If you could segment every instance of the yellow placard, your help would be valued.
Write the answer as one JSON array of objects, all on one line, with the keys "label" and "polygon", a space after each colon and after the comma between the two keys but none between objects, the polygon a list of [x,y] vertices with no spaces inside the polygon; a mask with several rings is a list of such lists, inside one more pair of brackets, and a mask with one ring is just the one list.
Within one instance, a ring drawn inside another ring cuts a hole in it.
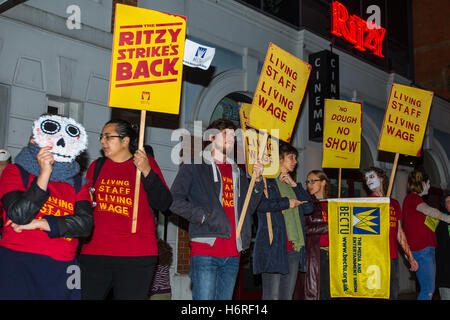
[{"label": "yellow placard", "polygon": [[384,120],[378,145],[378,149],[380,150],[414,156],[420,156],[423,141],[433,96],[433,92],[402,85],[396,84],[392,84],[389,100],[387,106]]},{"label": "yellow placard", "polygon": [[322,167],[327,168],[359,168],[360,164],[361,137],[362,119],[362,103],[330,99],[325,99],[324,108],[324,121],[323,144],[323,158]]},{"label": "yellow placard", "polygon": [[390,214],[389,209],[389,198],[355,198],[350,199],[328,199],[329,249],[330,275],[330,289],[331,297],[381,298],[388,299],[390,292],[390,266],[389,233]]},{"label": "yellow placard", "polygon": [[250,126],[259,130],[269,131],[272,129],[280,129],[280,134],[279,139],[290,143],[292,132],[294,128],[305,92],[311,70],[311,66],[293,55],[270,43],[266,56],[257,87],[253,99],[248,122]]},{"label": "yellow placard", "polygon": [[[263,135],[255,130],[247,127],[248,115],[252,106],[251,104],[245,103],[239,103],[239,112],[243,137],[243,142],[245,153],[247,175],[250,177],[253,170],[253,166],[257,161],[259,153],[259,147],[262,143]],[[263,155],[262,162],[264,166],[263,177],[270,178],[276,178],[280,175],[279,156],[279,144],[277,139],[270,135],[267,141],[266,147]],[[275,134],[279,131],[273,130],[268,133]]]},{"label": "yellow placard", "polygon": [[111,63],[109,97],[108,106],[174,114],[178,115],[181,89],[186,22],[186,17],[168,14],[127,5],[117,4],[115,16],[114,36]]}]

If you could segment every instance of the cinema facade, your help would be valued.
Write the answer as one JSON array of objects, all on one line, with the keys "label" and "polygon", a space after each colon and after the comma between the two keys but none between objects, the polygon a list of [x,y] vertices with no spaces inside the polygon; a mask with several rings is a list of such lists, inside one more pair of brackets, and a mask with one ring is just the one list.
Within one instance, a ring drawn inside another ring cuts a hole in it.
[{"label": "cinema facade", "polygon": [[[312,68],[309,84],[293,134],[292,144],[299,150],[297,180],[304,183],[308,171],[321,168],[322,156],[323,98],[333,98],[360,102],[363,106],[361,168],[375,165],[391,172],[394,155],[377,151],[378,141],[392,82],[413,86],[412,28],[410,1],[398,1],[395,7],[388,7],[384,1],[373,1],[381,5],[381,28],[367,30],[367,8],[371,1],[341,1],[334,11],[332,1],[322,0],[295,1],[297,7],[283,8],[283,0],[277,5],[274,1],[192,0],[144,0],[136,2],[140,7],[187,16],[187,38],[216,49],[214,60],[207,71],[185,67],[179,116],[175,117],[153,114],[147,124],[146,143],[152,145],[168,185],[172,184],[179,166],[171,161],[172,150],[180,141],[171,139],[174,129],[183,128],[195,135],[202,134],[193,128],[200,122],[204,130],[212,120],[225,117],[239,123],[237,102],[251,102],[269,43],[273,43],[310,64]],[[104,123],[114,115],[136,120],[135,114],[107,106],[112,37],[111,20],[113,10],[111,1],[77,0],[64,0],[52,5],[45,1],[26,2],[0,15],[0,148],[8,148],[14,156],[27,142],[32,121],[44,112],[50,111],[72,116],[84,124],[89,134],[88,163],[99,156],[100,145],[97,138]],[[414,166],[423,166],[431,177],[432,191],[429,199],[433,201],[450,188],[449,158],[450,142],[450,103],[435,94],[420,158],[401,157],[392,194],[401,203],[406,195],[407,176]],[[171,215],[166,228],[161,214],[159,230],[173,248],[173,264],[171,268],[172,299],[191,299],[189,275],[189,246],[184,222]],[[259,298],[261,289],[260,282],[251,275],[251,255],[243,257],[234,298]],[[366,195],[359,171],[343,169],[342,197],[358,197]],[[81,8],[82,28],[78,30],[68,29],[66,8],[74,3]],[[400,263],[400,292],[415,292],[415,284],[404,263]],[[331,195],[337,195],[337,171],[326,170],[332,179]],[[388,17],[404,17],[400,27]],[[333,13],[340,23],[333,27]],[[137,1],[113,1],[132,5]]]}]

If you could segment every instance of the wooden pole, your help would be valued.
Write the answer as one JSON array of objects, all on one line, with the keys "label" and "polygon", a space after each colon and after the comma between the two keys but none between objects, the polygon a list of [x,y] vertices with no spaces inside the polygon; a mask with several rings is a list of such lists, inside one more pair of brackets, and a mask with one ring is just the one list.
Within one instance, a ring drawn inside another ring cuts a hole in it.
[{"label": "wooden pole", "polygon": [[342,168],[339,168],[338,186],[338,198],[342,197],[341,196],[341,188],[342,172]]},{"label": "wooden pole", "polygon": [[[242,211],[240,217],[238,225],[236,231],[236,238],[240,238],[240,233],[242,228],[246,213],[251,196],[256,180],[255,176],[253,174],[252,177],[244,203]],[[264,134],[260,148],[258,158],[259,160],[262,159],[267,142],[268,138],[268,135],[267,130]]]},{"label": "wooden pole", "polygon": [[[270,212],[266,212],[266,217],[268,229],[269,239],[269,243],[271,246],[273,239],[273,231],[271,218],[271,214]],[[263,178],[264,180],[265,187],[264,192],[267,199],[269,198],[268,193],[267,187],[267,183],[266,178]]]},{"label": "wooden pole", "polygon": [[[136,178],[134,198],[133,206],[132,227],[131,233],[136,233],[139,202],[140,185],[141,177],[141,172],[138,168],[136,171]],[[144,138],[146,118],[146,110],[141,110],[141,114],[139,134],[138,149],[143,149]]]},{"label": "wooden pole", "polygon": [[398,161],[399,157],[399,153],[396,153],[395,156],[394,163],[390,178],[389,185],[386,197],[390,197],[392,191],[393,183],[395,177]]}]

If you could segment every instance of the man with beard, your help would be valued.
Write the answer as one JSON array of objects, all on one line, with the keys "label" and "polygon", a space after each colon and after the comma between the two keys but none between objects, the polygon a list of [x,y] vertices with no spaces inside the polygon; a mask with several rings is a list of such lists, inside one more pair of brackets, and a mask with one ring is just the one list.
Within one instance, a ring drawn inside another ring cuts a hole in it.
[{"label": "man with beard", "polygon": [[233,293],[236,279],[239,268],[240,252],[250,247],[252,215],[261,199],[264,186],[261,177],[263,166],[259,161],[254,167],[253,174],[257,181],[251,195],[247,211],[240,236],[236,238],[236,229],[240,216],[249,185],[245,173],[241,171],[233,159],[235,140],[234,131],[236,127],[232,121],[225,119],[218,119],[209,125],[206,132],[206,136],[211,143],[203,153],[203,158],[200,164],[182,164],[171,189],[173,200],[170,210],[189,221],[189,230],[191,253],[190,276],[193,284],[192,295],[194,300],[231,300]]}]

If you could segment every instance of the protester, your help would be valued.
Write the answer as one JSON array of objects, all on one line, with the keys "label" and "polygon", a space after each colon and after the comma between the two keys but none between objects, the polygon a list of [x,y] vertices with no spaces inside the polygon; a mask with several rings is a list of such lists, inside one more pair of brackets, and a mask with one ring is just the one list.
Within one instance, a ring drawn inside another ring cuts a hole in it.
[{"label": "protester", "polygon": [[[104,125],[100,138],[102,149],[106,158],[99,158],[90,165],[87,172],[87,178],[94,189],[96,205],[94,209],[94,218],[95,226],[91,236],[81,249],[80,262],[82,274],[82,299],[105,299],[112,288],[115,299],[147,299],[158,256],[155,222],[151,207],[164,211],[171,205],[172,198],[156,161],[142,150],[137,150],[137,134],[128,121],[120,120],[111,120]],[[141,182],[138,203],[134,199],[136,176],[136,168],[141,171]],[[138,206],[137,228],[135,233],[132,233],[133,206]],[[104,161],[101,168],[95,166],[98,161]],[[94,174],[98,177],[93,181]]]},{"label": "protester", "polygon": [[325,172],[321,170],[313,170],[308,173],[306,183],[307,189],[313,200],[314,205],[314,209],[313,213],[305,218],[306,243],[307,261],[307,267],[304,284],[304,300],[330,300],[329,252],[328,222],[327,203],[325,200],[328,198],[329,184],[329,179]]},{"label": "protester", "polygon": [[[309,214],[313,211],[312,203],[301,204],[305,201],[310,202],[311,198],[303,188],[301,184],[295,182],[295,175],[290,176],[296,169],[298,151],[286,142],[279,146],[280,172],[278,179],[267,179],[267,187],[268,197],[263,197],[257,209],[258,219],[258,227],[254,245],[253,268],[254,274],[262,274],[262,300],[291,300],[294,290],[300,265],[305,266],[305,255],[301,253],[305,244],[304,215]],[[270,245],[266,212],[270,212],[273,234],[273,240]]]},{"label": "protester", "polygon": [[[402,219],[402,213],[400,205],[398,201],[390,197],[390,229],[389,234],[390,256],[391,261],[390,262],[390,300],[397,300],[399,291],[399,273],[398,250],[398,243],[400,243],[403,250],[404,251],[409,262],[411,271],[417,271],[418,265],[412,254],[406,237],[400,222]],[[363,169],[363,174],[364,180],[371,193],[368,197],[386,197],[387,190],[389,185],[389,179],[384,170],[374,166]]]},{"label": "protester", "polygon": [[87,137],[84,128],[72,119],[54,115],[44,115],[34,122],[32,138],[27,146],[22,149],[15,159],[15,164],[5,167],[0,182],[0,197],[4,207],[3,216],[6,222],[0,242],[0,299],[81,299],[78,264],[75,258],[78,242],[77,237],[84,237],[90,234],[93,225],[92,210],[87,182],[79,174],[79,166],[75,159],[87,146]]},{"label": "protester", "polygon": [[173,255],[171,246],[165,241],[161,239],[158,239],[158,250],[159,254],[157,267],[155,273],[152,283],[150,294],[150,300],[171,300],[170,268],[170,266],[172,263],[172,259]]},{"label": "protester", "polygon": [[[436,284],[439,289],[439,292],[441,300],[450,300],[450,226],[448,223],[440,222],[437,227],[436,230],[437,247],[436,248]],[[449,215],[450,211],[450,194],[447,194],[442,198],[441,205],[445,214]]]},{"label": "protester", "polygon": [[12,163],[11,156],[8,150],[2,149],[0,149],[0,178],[1,176],[3,171],[6,167],[7,165]]},{"label": "protester", "polygon": [[[8,164],[12,163],[11,156],[7,149],[0,149],[0,179],[4,169],[5,169]],[[1,232],[3,225],[4,222],[1,216],[0,217],[0,238],[1,236]],[[0,202],[0,215],[3,209],[1,201]]]},{"label": "protester", "polygon": [[236,127],[232,121],[225,119],[218,119],[211,123],[207,129],[206,136],[211,143],[204,152],[200,163],[183,163],[173,183],[171,190],[174,200],[170,210],[189,221],[189,231],[191,252],[190,277],[193,285],[192,296],[194,300],[231,300],[239,268],[240,252],[250,247],[251,236],[252,214],[255,210],[261,198],[264,186],[261,176],[263,165],[259,162],[255,164],[253,174],[256,180],[248,206],[239,237],[236,236],[236,231],[249,185],[245,172],[241,171],[233,159],[235,140],[234,131]]},{"label": "protester", "polygon": [[435,219],[450,223],[450,216],[445,214],[434,208],[427,205],[421,197],[427,195],[430,188],[430,182],[427,173],[415,170],[408,175],[408,194],[405,198],[403,204],[403,227],[413,255],[420,266],[416,273],[420,286],[420,291],[417,300],[431,300],[435,289],[435,276],[436,272],[435,251],[436,246],[435,223]]}]

